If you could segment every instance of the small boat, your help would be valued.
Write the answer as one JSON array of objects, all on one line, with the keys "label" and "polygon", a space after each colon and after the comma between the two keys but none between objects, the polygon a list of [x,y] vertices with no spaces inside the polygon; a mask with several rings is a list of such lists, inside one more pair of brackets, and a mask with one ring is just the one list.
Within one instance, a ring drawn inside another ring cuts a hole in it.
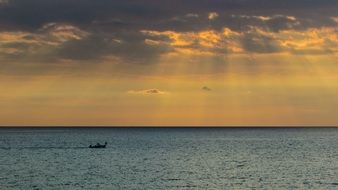
[{"label": "small boat", "polygon": [[106,144],[100,145],[102,144],[98,143],[95,145],[90,145],[89,148],[106,148],[107,142],[104,143]]}]

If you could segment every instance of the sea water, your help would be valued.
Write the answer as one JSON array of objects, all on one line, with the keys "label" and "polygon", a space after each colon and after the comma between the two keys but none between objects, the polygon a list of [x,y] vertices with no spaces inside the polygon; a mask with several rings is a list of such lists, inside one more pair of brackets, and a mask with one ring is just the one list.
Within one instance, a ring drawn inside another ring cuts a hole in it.
[{"label": "sea water", "polygon": [[[292,129],[274,129],[270,128],[242,129],[231,128],[227,129],[212,128],[208,129],[189,128],[141,128],[107,129],[73,128],[51,129],[24,128],[16,129],[6,128],[0,130],[0,190],[21,189],[25,190],[34,189],[91,189],[221,189],[338,189],[338,128]],[[107,149],[88,149],[89,144],[103,143],[108,142]]]}]

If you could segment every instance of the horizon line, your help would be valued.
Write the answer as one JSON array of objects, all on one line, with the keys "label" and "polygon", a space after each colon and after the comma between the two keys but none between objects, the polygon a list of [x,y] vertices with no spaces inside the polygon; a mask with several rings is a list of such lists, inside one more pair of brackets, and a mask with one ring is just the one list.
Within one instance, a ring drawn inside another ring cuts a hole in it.
[{"label": "horizon line", "polygon": [[214,126],[215,125],[207,126],[189,125],[184,125],[180,126],[180,125],[171,126],[163,125],[164,126],[158,125],[152,125],[146,126],[148,125],[132,126],[126,126],[104,125],[69,125],[71,126],[63,125],[50,126],[46,125],[29,125],[1,126],[0,124],[0,129],[9,128],[205,128],[203,129],[210,128],[338,128],[338,125],[322,125],[324,126],[318,125],[261,125],[263,126],[257,125],[234,125]]}]

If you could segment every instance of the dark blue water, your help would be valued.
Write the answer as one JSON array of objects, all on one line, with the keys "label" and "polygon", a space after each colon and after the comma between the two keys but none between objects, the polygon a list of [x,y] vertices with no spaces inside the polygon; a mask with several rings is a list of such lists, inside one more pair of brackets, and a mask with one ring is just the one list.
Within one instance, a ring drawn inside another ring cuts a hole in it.
[{"label": "dark blue water", "polygon": [[[86,128],[74,129],[8,129],[0,129],[0,189],[106,189],[338,189],[338,129],[327,128],[323,129],[228,129],[186,129],[156,129],[152,128],[146,129],[90,129]],[[109,142],[106,149],[89,149],[87,145],[105,141]]]}]

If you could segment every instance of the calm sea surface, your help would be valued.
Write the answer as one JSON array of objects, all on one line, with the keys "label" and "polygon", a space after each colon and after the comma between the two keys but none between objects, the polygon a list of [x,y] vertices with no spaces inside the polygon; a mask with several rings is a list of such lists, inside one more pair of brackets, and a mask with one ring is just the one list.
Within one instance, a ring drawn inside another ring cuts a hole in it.
[{"label": "calm sea surface", "polygon": [[[162,129],[90,129],[86,128],[74,129],[0,129],[0,190],[21,189],[25,190],[34,189],[125,189],[273,189],[338,189],[338,129],[239,129],[170,129],[166,128]],[[103,143],[108,142],[107,149],[88,149],[88,144]]]}]

